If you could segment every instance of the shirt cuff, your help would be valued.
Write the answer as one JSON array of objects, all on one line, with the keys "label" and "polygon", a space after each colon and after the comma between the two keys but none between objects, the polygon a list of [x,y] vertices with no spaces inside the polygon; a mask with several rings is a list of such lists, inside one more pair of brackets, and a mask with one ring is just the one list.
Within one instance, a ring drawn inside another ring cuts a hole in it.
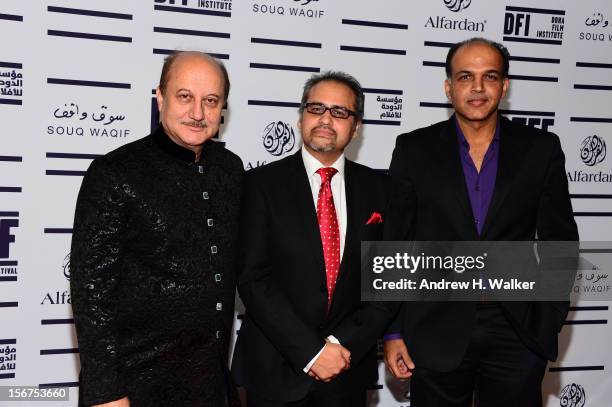
[{"label": "shirt cuff", "polygon": [[400,339],[402,339],[402,337],[400,333],[390,333],[383,336],[383,340],[386,341]]},{"label": "shirt cuff", "polygon": [[[305,367],[304,370],[303,368],[304,373],[308,373],[313,365],[321,354],[323,352],[325,345],[321,348],[321,349],[314,357]],[[330,334],[327,338],[330,342],[336,344],[340,344],[340,343],[337,338]]]}]

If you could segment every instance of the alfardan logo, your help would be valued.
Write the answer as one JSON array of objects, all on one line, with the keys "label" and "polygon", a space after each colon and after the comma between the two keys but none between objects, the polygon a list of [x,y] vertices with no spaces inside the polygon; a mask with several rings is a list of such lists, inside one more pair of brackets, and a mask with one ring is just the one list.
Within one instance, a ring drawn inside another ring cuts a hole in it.
[{"label": "alfardan logo", "polygon": [[[437,16],[429,16],[424,26],[426,28],[460,31],[479,32],[484,32],[487,21],[485,20],[481,21],[471,20],[466,17],[462,18],[455,18],[443,15],[439,15]],[[444,5],[453,13],[457,13],[468,8],[471,4],[471,0],[443,0]]]},{"label": "alfardan logo", "polygon": [[[596,135],[592,135],[584,139],[580,146],[580,157],[583,163],[589,167],[593,168],[604,161],[606,157],[606,145],[604,139]],[[596,171],[590,169],[588,170],[576,170],[567,172],[568,182],[588,183],[612,183],[612,172],[608,172],[600,170]]]},{"label": "alfardan logo", "polygon": [[287,123],[281,121],[277,121],[268,124],[264,129],[262,138],[264,147],[272,156],[280,156],[292,150],[295,145],[295,133],[292,127]]},{"label": "alfardan logo", "polygon": [[471,0],[443,0],[445,5],[450,11],[454,12],[458,12],[469,7],[471,3]]},{"label": "alfardan logo", "polygon": [[589,166],[594,166],[604,161],[606,154],[606,145],[604,139],[595,135],[588,137],[584,139],[581,145],[580,154],[582,160],[585,165]]},{"label": "alfardan logo", "polygon": [[578,384],[572,383],[565,386],[562,390],[560,396],[560,406],[567,407],[584,407],[586,402],[586,396],[584,388]]}]

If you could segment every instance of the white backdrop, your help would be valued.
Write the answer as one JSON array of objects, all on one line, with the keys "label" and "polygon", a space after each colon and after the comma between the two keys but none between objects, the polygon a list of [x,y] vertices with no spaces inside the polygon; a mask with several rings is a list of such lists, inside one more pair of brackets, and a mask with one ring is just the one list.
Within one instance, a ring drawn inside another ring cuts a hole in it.
[{"label": "white backdrop", "polygon": [[[241,156],[247,168],[259,166],[297,150],[300,144],[296,109],[304,82],[312,73],[330,69],[345,70],[358,78],[367,90],[365,126],[347,153],[351,158],[375,168],[387,168],[397,134],[447,118],[450,113],[443,91],[443,63],[449,44],[476,35],[504,42],[512,54],[510,95],[502,108],[510,118],[556,132],[562,140],[576,217],[582,240],[610,240],[612,224],[612,168],[603,148],[612,133],[612,23],[612,4],[605,0],[433,0],[429,1],[269,0],[191,0],[107,1],[65,0],[32,1],[4,0],[0,3],[0,334],[0,385],[70,386],[71,401],[47,405],[77,405],[78,350],[70,306],[68,257],[75,200],[84,172],[93,158],[148,134],[155,119],[153,99],[164,55],[173,49],[196,49],[213,53],[226,62],[233,85],[221,135],[228,148]],[[549,366],[544,385],[547,406],[609,406],[612,399],[612,377],[607,372],[612,360],[610,351],[609,302],[575,303],[562,332],[560,359]],[[394,382],[381,367],[381,379],[372,393],[372,405],[396,407],[409,405],[408,385]]]}]

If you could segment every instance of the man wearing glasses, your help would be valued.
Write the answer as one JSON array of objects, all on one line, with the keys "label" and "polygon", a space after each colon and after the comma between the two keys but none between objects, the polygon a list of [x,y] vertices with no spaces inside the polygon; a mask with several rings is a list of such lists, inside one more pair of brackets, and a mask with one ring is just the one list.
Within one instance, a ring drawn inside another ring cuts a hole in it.
[{"label": "man wearing glasses", "polygon": [[246,312],[238,338],[232,368],[236,382],[247,389],[248,407],[347,406],[365,406],[367,387],[377,380],[376,339],[390,311],[382,304],[360,304],[360,240],[380,240],[389,184],[386,175],[345,159],[344,150],[361,126],[364,108],[363,90],[357,80],[343,72],[327,72],[310,78],[304,86],[298,126],[302,133],[303,147],[296,154],[249,172],[247,176],[240,243],[239,293],[246,307]]}]

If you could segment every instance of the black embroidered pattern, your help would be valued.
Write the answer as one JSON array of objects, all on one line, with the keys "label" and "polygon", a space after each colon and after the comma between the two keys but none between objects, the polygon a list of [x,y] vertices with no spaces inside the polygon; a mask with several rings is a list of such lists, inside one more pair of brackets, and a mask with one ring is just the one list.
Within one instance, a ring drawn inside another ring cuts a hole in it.
[{"label": "black embroidered pattern", "polygon": [[172,142],[160,127],[155,133],[118,149],[93,161],[83,181],[76,208],[71,254],[71,295],[81,359],[80,386],[80,404],[89,405],[107,402],[128,396],[132,407],[148,406],[215,406],[238,405],[235,390],[227,375],[227,353],[231,334],[235,289],[234,267],[239,208],[242,189],[243,167],[240,158],[211,140],[205,144],[200,163],[193,163],[196,155]]}]

